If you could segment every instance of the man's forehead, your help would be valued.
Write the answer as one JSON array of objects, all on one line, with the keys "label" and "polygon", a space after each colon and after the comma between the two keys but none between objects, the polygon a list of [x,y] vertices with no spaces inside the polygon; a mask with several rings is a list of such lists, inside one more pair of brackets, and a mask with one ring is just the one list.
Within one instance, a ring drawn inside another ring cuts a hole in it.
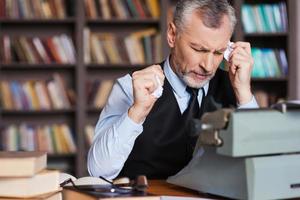
[{"label": "man's forehead", "polygon": [[209,43],[209,41],[204,39],[199,38],[195,40],[192,39],[190,42],[191,45],[195,47],[202,48],[207,50],[218,51],[226,50],[228,42],[229,42],[229,40],[225,40],[221,42],[217,42]]},{"label": "man's forehead", "polygon": [[204,47],[208,49],[212,49],[217,50],[227,47],[227,43],[228,43],[232,34],[229,24],[229,23],[228,19],[223,21],[222,25],[218,28],[210,28],[204,25],[202,22],[201,18],[197,17],[196,18],[190,19],[186,21],[185,26],[185,27],[182,32],[187,37],[186,39],[191,43],[195,44],[195,45]]}]

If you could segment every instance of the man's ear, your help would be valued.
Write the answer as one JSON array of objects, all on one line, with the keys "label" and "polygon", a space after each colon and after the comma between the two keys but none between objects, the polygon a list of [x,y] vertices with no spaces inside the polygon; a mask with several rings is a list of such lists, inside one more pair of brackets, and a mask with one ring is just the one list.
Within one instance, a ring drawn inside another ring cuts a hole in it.
[{"label": "man's ear", "polygon": [[176,27],[174,23],[172,22],[170,22],[168,26],[167,35],[167,40],[170,48],[173,48],[175,46],[176,32]]}]

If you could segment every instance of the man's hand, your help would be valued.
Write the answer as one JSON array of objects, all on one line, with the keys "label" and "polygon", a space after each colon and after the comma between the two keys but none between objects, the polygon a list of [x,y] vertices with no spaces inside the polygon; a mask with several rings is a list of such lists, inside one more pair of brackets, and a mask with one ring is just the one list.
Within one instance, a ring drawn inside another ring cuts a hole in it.
[{"label": "man's hand", "polygon": [[159,87],[157,79],[158,77],[161,83],[163,85],[165,76],[164,76],[162,68],[158,65],[153,65],[141,70],[137,71],[133,73],[132,77],[133,93],[134,101],[133,105],[129,108],[128,113],[128,115],[134,122],[139,123],[143,121],[147,116],[148,115],[157,99],[156,97],[152,95],[152,94],[157,87]]},{"label": "man's hand", "polygon": [[242,105],[251,101],[252,96],[250,83],[251,81],[251,73],[254,63],[253,56],[252,58],[251,52],[251,48],[250,43],[244,42],[236,42],[231,46],[233,49],[229,59],[229,75],[237,100],[238,104]]}]

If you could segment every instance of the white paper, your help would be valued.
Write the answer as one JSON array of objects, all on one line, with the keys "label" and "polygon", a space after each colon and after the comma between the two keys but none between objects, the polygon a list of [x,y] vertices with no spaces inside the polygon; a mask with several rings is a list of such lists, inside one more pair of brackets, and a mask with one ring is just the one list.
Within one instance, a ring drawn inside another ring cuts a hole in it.
[{"label": "white paper", "polygon": [[152,95],[157,98],[161,97],[161,96],[163,92],[163,88],[158,76],[157,75],[155,76],[157,83],[158,86],[153,93],[150,95]]},{"label": "white paper", "polygon": [[229,57],[230,55],[233,50],[234,49],[230,47],[235,43],[231,42],[229,42],[228,41],[227,48],[224,53],[224,58],[228,61],[229,61]]}]

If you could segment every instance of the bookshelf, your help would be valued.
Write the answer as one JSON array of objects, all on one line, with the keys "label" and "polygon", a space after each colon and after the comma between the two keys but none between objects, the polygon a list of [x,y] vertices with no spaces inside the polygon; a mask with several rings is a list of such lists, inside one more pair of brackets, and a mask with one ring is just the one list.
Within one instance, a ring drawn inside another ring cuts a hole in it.
[{"label": "bookshelf", "polygon": [[[289,17],[292,18],[295,16],[287,16],[288,12],[280,12],[282,15],[280,20],[281,24],[276,24],[275,15],[273,10],[285,9],[289,9],[290,0],[270,0],[258,1],[242,0],[240,1],[233,1],[233,5],[237,11],[237,15],[240,20],[236,28],[236,33],[234,36],[234,40],[247,41],[251,43],[252,51],[256,66],[262,60],[271,60],[265,52],[266,51],[274,55],[279,55],[279,51],[284,52],[286,60],[290,59],[289,42],[291,37],[290,30],[291,25],[288,23]],[[276,68],[274,64],[266,70],[267,66],[266,62],[261,62],[266,73],[258,75],[256,74],[252,79],[252,88],[260,106],[268,106],[275,103],[279,100],[287,99],[288,96],[290,73],[294,66],[288,64],[288,71],[284,72],[280,58],[274,56],[274,60],[278,62],[278,73],[273,72]],[[254,30],[249,21],[249,16],[252,18],[252,22],[255,26]],[[243,18],[245,13],[251,13],[248,17]],[[261,60],[256,56],[261,53]],[[285,19],[288,22],[284,23]],[[273,25],[273,30],[270,29]],[[261,51],[258,54],[257,51]]]},{"label": "bookshelf", "polygon": [[[86,16],[86,4],[96,0],[78,0],[74,1],[66,0],[59,0],[55,2],[63,3],[66,10],[66,16],[61,18],[51,16],[48,18],[23,16],[15,10],[8,13],[14,17],[0,17],[0,37],[7,36],[11,37],[12,44],[17,36],[24,36],[28,38],[38,37],[42,39],[62,34],[66,35],[72,39],[75,49],[76,63],[65,62],[61,64],[56,58],[49,63],[30,63],[29,60],[21,60],[18,56],[6,62],[0,62],[0,80],[5,81],[16,80],[21,81],[32,80],[39,81],[48,80],[51,74],[57,73],[62,76],[67,86],[74,90],[76,97],[75,99],[76,103],[70,108],[53,109],[47,110],[9,109],[1,108],[0,112],[1,126],[2,131],[6,127],[12,124],[20,125],[22,122],[32,126],[64,123],[68,124],[73,131],[73,135],[76,142],[77,149],[76,153],[50,153],[48,166],[56,168],[60,168],[78,176],[82,176],[87,174],[86,167],[86,157],[88,148],[84,132],[85,126],[90,123],[95,124],[102,108],[96,108],[88,104],[87,100],[87,81],[114,79],[129,72],[142,68],[149,65],[145,63],[131,64],[130,62],[108,63],[85,62],[85,47],[86,43],[84,30],[88,29],[93,33],[99,33],[108,32],[122,37],[141,30],[153,28],[160,32],[164,23],[164,18],[159,16],[153,17],[150,16],[144,17],[135,16],[122,19],[112,16],[108,19],[97,17],[93,18]],[[166,2],[157,0],[159,7],[166,7]],[[11,7],[24,5],[18,5],[17,1],[9,1],[9,4],[16,4]],[[30,5],[34,1],[27,1],[26,6]],[[43,1],[51,5],[52,1]],[[3,6],[4,0],[0,1]]]},{"label": "bookshelf", "polygon": [[[106,20],[97,16],[92,18],[86,16],[85,8],[85,3],[90,2],[95,0],[60,0],[65,3],[66,13],[66,17],[60,19],[54,18],[43,19],[39,18],[23,19],[11,19],[0,17],[0,38],[4,35],[14,36],[41,37],[49,37],[61,34],[65,34],[72,39],[76,54],[76,63],[59,63],[55,62],[36,64],[29,64],[25,62],[13,61],[9,63],[0,62],[0,81],[5,80],[48,80],[51,75],[55,73],[61,74],[65,81],[66,86],[74,90],[76,103],[70,108],[66,109],[46,110],[14,110],[0,109],[0,127],[2,128],[10,124],[24,122],[31,124],[37,125],[41,124],[64,123],[68,124],[73,131],[73,134],[77,148],[76,153],[60,154],[49,154],[49,166],[62,168],[77,176],[83,176],[87,174],[86,167],[86,161],[88,146],[85,134],[86,124],[95,125],[102,108],[96,108],[88,103],[88,82],[114,79],[127,73],[140,69],[148,65],[148,63],[131,64],[131,62],[120,62],[114,63],[108,62],[100,64],[92,61],[87,62],[86,58],[86,39],[85,30],[89,30],[92,33],[112,33],[122,37],[126,37],[131,33],[151,28],[155,28],[161,36],[161,59],[165,58],[168,54],[169,50],[165,38],[167,26],[168,12],[177,0],[162,0],[158,1],[161,12],[159,17],[129,17],[122,19],[114,16]],[[263,3],[269,3],[286,2],[289,13],[289,28],[286,32],[266,33],[245,33],[241,20],[241,10],[244,3],[257,4],[262,1],[236,0],[230,0],[235,8],[238,19],[238,23],[233,37],[233,41],[241,40],[250,42],[255,46],[259,47],[282,48],[286,50],[289,63],[289,75],[282,77],[274,77],[252,78],[253,89],[275,93],[275,98],[271,101],[287,97],[300,98],[299,83],[300,78],[299,65],[299,61],[296,54],[297,45],[292,43],[298,35],[299,29],[290,31],[290,29],[293,25],[299,23],[295,18],[297,11],[300,10],[297,1],[281,0],[264,0]],[[0,0],[0,5],[4,1]]]}]

